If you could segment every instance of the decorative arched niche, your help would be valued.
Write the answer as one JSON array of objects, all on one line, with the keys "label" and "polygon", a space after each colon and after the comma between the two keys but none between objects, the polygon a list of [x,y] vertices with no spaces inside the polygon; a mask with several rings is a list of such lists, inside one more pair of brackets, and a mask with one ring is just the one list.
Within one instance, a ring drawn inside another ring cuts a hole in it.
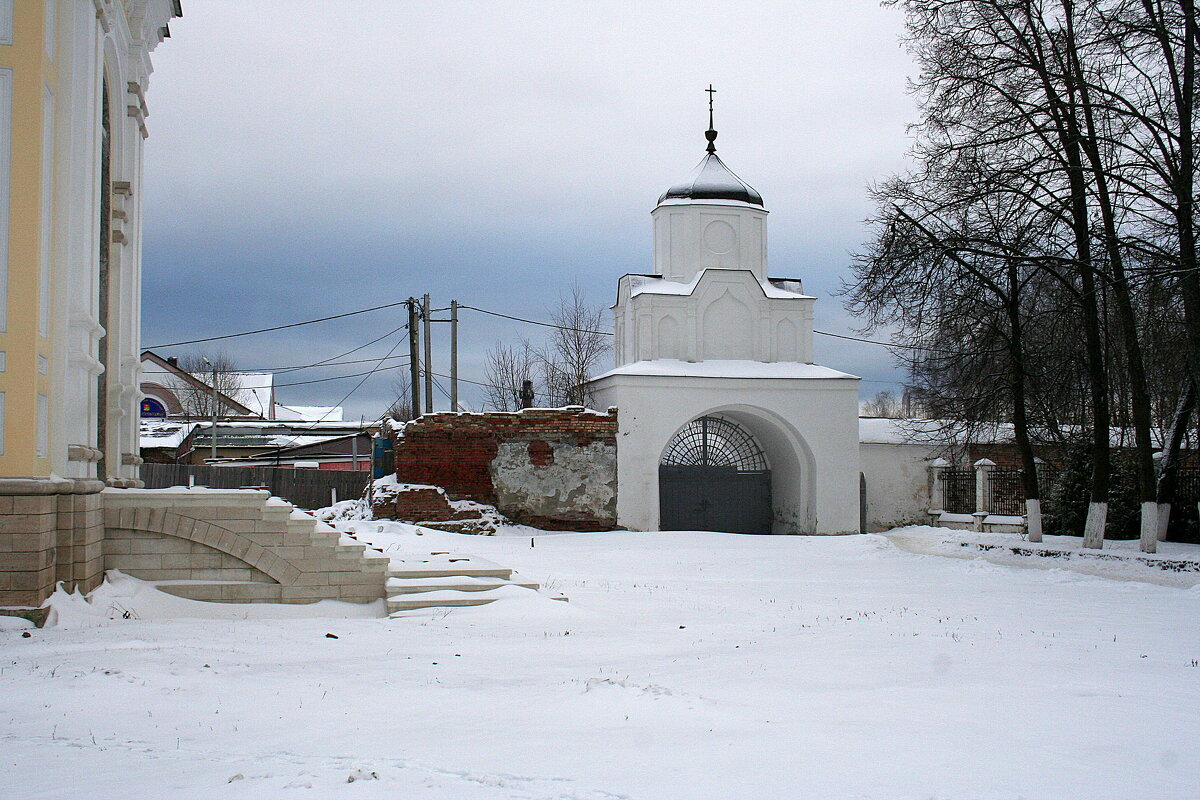
[{"label": "decorative arched niche", "polygon": [[658,322],[658,358],[679,359],[683,357],[681,345],[680,326],[673,316],[667,315]]},{"label": "decorative arched niche", "polygon": [[797,330],[795,324],[787,319],[783,319],[776,325],[776,361],[799,361]]},{"label": "decorative arched niche", "polygon": [[754,358],[752,317],[749,308],[727,288],[723,294],[704,309],[702,327],[702,357],[707,360],[750,360]]}]

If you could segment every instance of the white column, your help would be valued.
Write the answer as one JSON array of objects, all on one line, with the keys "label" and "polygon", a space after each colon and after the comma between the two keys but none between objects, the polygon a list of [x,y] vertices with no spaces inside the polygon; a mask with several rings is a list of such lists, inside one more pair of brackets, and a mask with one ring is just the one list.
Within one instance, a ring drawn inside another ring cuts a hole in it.
[{"label": "white column", "polygon": [[942,478],[944,472],[951,467],[951,463],[943,458],[937,458],[930,463],[929,468],[931,482],[929,514],[934,515],[939,515],[945,511],[945,487]]},{"label": "white column", "polygon": [[976,531],[983,531],[983,521],[990,512],[992,503],[991,471],[997,466],[993,461],[983,458],[973,464],[976,474],[976,510],[974,514]]}]

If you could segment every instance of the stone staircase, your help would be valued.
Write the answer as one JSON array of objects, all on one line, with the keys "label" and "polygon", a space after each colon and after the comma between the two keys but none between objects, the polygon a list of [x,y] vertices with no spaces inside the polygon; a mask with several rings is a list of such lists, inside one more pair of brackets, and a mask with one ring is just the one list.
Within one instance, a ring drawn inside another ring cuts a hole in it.
[{"label": "stone staircase", "polygon": [[[388,574],[387,587],[387,610],[389,615],[418,609],[447,608],[485,605],[507,596],[513,596],[525,591],[539,591],[539,584],[523,580],[510,569],[478,557],[452,554],[447,552],[435,552],[425,556],[394,557]],[[567,597],[559,595],[551,598],[566,601]]]},{"label": "stone staircase", "polygon": [[[382,553],[367,537],[342,532],[264,491],[174,487],[156,490],[130,489],[104,490],[104,566],[156,584],[162,591],[189,599],[222,602],[310,603],[326,599],[362,603],[385,601],[387,615],[419,609],[477,606],[539,590],[539,585],[516,577],[512,570],[478,557],[445,552]],[[543,594],[559,601],[568,598]]]},{"label": "stone staircase", "polygon": [[155,490],[124,489],[103,491],[105,523],[104,566],[156,584],[161,590],[187,599],[222,602],[310,603],[326,599],[368,604],[384,598],[390,559],[262,490],[219,490],[179,487]]}]

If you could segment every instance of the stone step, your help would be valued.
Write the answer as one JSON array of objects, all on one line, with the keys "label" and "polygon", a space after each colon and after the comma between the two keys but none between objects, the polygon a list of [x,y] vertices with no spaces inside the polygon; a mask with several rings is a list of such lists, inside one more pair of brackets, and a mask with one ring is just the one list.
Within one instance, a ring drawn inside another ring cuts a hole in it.
[{"label": "stone step", "polygon": [[201,601],[234,603],[265,602],[279,603],[281,595],[280,584],[274,583],[239,581],[235,582],[208,581],[152,581],[153,585],[162,592],[186,599]]},{"label": "stone step", "polygon": [[[520,596],[522,590],[536,593],[536,584],[513,583],[505,581],[490,585],[490,581],[468,582],[464,588],[446,583],[419,589],[416,583],[393,579],[388,582],[386,607],[389,615],[402,611],[421,609],[462,607],[484,605],[505,597]],[[565,596],[557,594],[548,599],[567,601]]]},{"label": "stone step", "polygon": [[[435,608],[443,608],[464,607],[485,605],[494,602],[500,598],[493,596],[489,596],[481,592],[463,593],[456,593],[456,596],[441,596],[442,592],[427,592],[429,593],[403,594],[387,598],[387,611],[389,615],[399,611]],[[433,598],[434,593],[440,596]]]},{"label": "stone step", "polygon": [[512,570],[499,567],[456,567],[452,565],[424,566],[415,563],[410,567],[396,568],[394,561],[393,566],[387,573],[389,578],[413,579],[420,578],[455,577],[494,578],[508,580],[512,575]]},{"label": "stone step", "polygon": [[512,577],[512,570],[481,558],[470,556],[462,556],[449,553],[432,553],[428,555],[412,555],[404,557],[393,557],[388,575],[394,578],[435,578],[453,576],[462,576],[476,578],[496,578],[506,580]]},{"label": "stone step", "polygon": [[528,582],[510,581],[498,578],[475,578],[464,576],[444,576],[440,577],[408,578],[390,578],[387,582],[387,590],[390,595],[412,594],[443,590],[466,592],[488,591],[503,586],[514,586],[534,590],[540,589],[539,584]]}]

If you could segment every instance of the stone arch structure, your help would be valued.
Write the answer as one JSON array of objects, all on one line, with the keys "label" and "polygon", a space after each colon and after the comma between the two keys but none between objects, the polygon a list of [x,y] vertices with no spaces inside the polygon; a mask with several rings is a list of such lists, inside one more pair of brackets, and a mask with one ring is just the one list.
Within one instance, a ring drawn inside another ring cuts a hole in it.
[{"label": "stone arch structure", "polygon": [[161,402],[169,413],[174,414],[180,414],[184,412],[182,406],[174,392],[158,383],[154,382],[142,382],[140,385],[141,391],[144,396],[152,397]]},{"label": "stone arch structure", "polygon": [[103,568],[118,569],[147,581],[170,581],[159,588],[191,599],[245,602],[307,603],[325,599],[368,602],[384,598],[389,560],[381,555],[368,555],[361,545],[342,542],[339,532],[294,509],[290,504],[257,490],[176,489],[159,490],[122,489],[105,491]]},{"label": "stone arch structure", "polygon": [[[121,530],[183,540],[223,554],[235,560],[238,564],[256,571],[278,584],[293,584],[301,573],[299,569],[266,548],[240,533],[212,522],[181,515],[167,509],[127,509],[120,510],[115,527]],[[136,576],[141,569],[135,567],[130,570]],[[161,572],[170,568],[160,567],[153,572]],[[118,557],[114,566],[120,568]]]},{"label": "stone arch structure", "polygon": [[[701,417],[713,417],[726,419],[744,428],[761,448],[770,470],[771,533],[781,534],[813,532],[815,527],[814,500],[816,488],[816,467],[812,451],[802,435],[783,416],[764,408],[741,404],[731,404],[711,408],[687,420],[684,424]],[[659,450],[659,463],[663,460],[679,428],[669,434]]]}]

